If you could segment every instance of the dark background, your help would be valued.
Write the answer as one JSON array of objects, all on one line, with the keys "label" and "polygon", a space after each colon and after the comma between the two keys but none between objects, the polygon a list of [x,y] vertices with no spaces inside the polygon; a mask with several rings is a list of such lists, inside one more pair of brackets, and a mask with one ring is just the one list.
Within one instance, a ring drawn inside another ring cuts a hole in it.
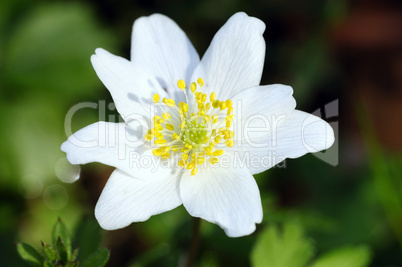
[{"label": "dark background", "polygon": [[[264,21],[267,26],[264,36],[267,46],[262,84],[281,83],[294,87],[297,108],[311,113],[319,109],[337,131],[337,143],[328,151],[332,155],[330,164],[310,154],[296,160],[287,160],[281,166],[255,176],[263,199],[264,220],[255,233],[247,237],[229,239],[218,226],[203,221],[201,225],[201,242],[196,261],[199,266],[246,266],[250,264],[250,254],[261,233],[270,226],[296,222],[304,229],[306,237],[314,243],[316,257],[339,247],[362,246],[369,251],[371,266],[401,266],[402,224],[402,156],[402,2],[397,0],[369,1],[324,0],[172,1],[133,1],[117,0],[87,1],[3,0],[0,5],[0,248],[1,266],[23,266],[17,255],[14,242],[23,241],[39,248],[41,240],[49,240],[52,225],[59,215],[72,230],[81,217],[88,214],[91,218],[97,199],[113,168],[96,164],[82,166],[79,180],[72,184],[62,182],[63,174],[78,171],[67,164],[59,147],[67,137],[64,128],[64,117],[71,107],[80,102],[105,100],[106,105],[112,102],[110,95],[95,75],[89,60],[97,46],[129,59],[132,22],[138,17],[160,12],[175,20],[188,35],[201,57],[215,33],[236,11],[243,11]],[[134,224],[124,229],[104,233],[104,246],[111,250],[110,266],[146,266],[151,265],[176,266],[183,258],[189,246],[192,220],[182,206],[173,211],[153,217],[147,222]],[[98,110],[84,109],[73,118],[73,132],[99,119]],[[327,116],[328,104],[333,102],[332,117]],[[111,119],[115,121],[116,110],[108,110]]]}]

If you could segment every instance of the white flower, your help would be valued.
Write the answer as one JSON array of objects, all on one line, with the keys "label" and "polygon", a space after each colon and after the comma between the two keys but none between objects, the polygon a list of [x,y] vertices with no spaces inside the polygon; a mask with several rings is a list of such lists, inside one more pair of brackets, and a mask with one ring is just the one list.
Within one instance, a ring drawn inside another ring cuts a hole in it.
[{"label": "white flower", "polygon": [[262,35],[265,29],[264,22],[243,13],[237,13],[231,17],[217,33],[201,61],[193,46],[183,31],[168,17],[158,14],[136,20],[133,27],[131,61],[113,55],[102,49],[97,49],[91,60],[98,76],[111,93],[117,109],[126,123],[97,122],[84,128],[72,135],[61,147],[71,164],[84,164],[90,162],[99,162],[116,167],[105,187],[95,208],[95,216],[104,229],[116,229],[125,227],[134,222],[145,221],[151,216],[173,209],[182,204],[191,215],[217,224],[222,227],[228,236],[235,237],[251,234],[262,219],[262,209],[259,190],[252,175],[270,168],[286,158],[297,158],[309,152],[316,152],[330,147],[334,141],[333,130],[327,123],[315,116],[296,110],[291,87],[277,84],[260,86],[265,52],[265,43]]}]

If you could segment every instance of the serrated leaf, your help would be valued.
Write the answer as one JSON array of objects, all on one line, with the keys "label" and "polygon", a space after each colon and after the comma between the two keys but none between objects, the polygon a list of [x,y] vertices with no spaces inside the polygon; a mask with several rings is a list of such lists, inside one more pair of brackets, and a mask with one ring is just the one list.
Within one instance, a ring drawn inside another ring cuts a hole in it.
[{"label": "serrated leaf", "polygon": [[356,247],[345,247],[331,251],[318,258],[315,263],[310,266],[313,267],[340,267],[338,266],[347,267],[361,267],[368,266],[370,262],[371,258],[370,249],[366,246],[360,246]]},{"label": "serrated leaf", "polygon": [[54,267],[55,265],[50,261],[48,260],[46,260],[44,261],[42,266],[45,267]]},{"label": "serrated leaf", "polygon": [[43,258],[38,251],[37,251],[31,246],[25,243],[17,243],[17,249],[18,253],[22,259],[35,265],[36,266],[41,266],[41,264],[43,260]]},{"label": "serrated leaf", "polygon": [[52,235],[52,241],[54,246],[57,247],[57,243],[59,238],[60,237],[63,242],[66,252],[67,260],[69,260],[71,253],[71,239],[68,230],[65,225],[60,218],[59,218],[57,222],[55,224],[53,228]]},{"label": "serrated leaf", "polygon": [[98,223],[93,219],[85,215],[80,221],[75,231],[74,237],[74,241],[75,245],[79,245],[79,258],[82,262],[86,259],[100,247],[103,238],[102,231]]},{"label": "serrated leaf", "polygon": [[97,251],[92,254],[82,263],[81,267],[91,267],[95,266],[100,267],[104,266],[107,262],[109,258],[110,254],[109,250],[105,248],[99,248]]},{"label": "serrated leaf", "polygon": [[69,261],[66,248],[65,247],[64,243],[60,237],[59,237],[56,244],[56,248],[60,256],[60,260],[64,263],[68,261]]},{"label": "serrated leaf", "polygon": [[312,242],[305,238],[303,230],[298,224],[288,223],[283,228],[282,234],[276,226],[269,226],[259,237],[256,244],[253,249],[251,257],[252,267],[262,267],[266,266],[273,267],[286,267],[290,266],[295,267],[301,267],[306,265],[313,255],[314,249]]},{"label": "serrated leaf", "polygon": [[51,262],[55,261],[59,259],[59,256],[55,248],[54,249],[51,245],[42,242],[42,250],[47,260],[51,261]]}]

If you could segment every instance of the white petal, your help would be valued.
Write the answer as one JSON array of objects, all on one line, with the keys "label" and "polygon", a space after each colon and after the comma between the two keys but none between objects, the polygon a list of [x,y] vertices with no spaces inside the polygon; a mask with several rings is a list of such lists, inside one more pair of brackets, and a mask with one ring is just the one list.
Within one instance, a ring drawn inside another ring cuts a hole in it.
[{"label": "white petal", "polygon": [[131,60],[138,66],[149,72],[154,74],[163,88],[166,88],[170,96],[178,100],[183,99],[184,95],[182,91],[177,87],[177,81],[182,78],[188,83],[195,68],[199,62],[199,57],[191,42],[186,35],[174,21],[163,15],[159,14],[155,14],[148,17],[142,17],[136,20],[133,26],[131,53]]},{"label": "white petal", "polygon": [[294,109],[296,105],[296,103],[292,95],[294,90],[289,86],[278,84],[274,84],[272,85],[268,85],[255,87],[244,90],[232,97],[235,118],[234,118],[233,123],[235,130],[235,141],[240,139],[245,140],[254,139],[267,134],[271,129],[285,120]]},{"label": "white petal", "polygon": [[246,168],[239,168],[235,169],[221,166],[214,168],[200,168],[196,174],[192,176],[189,171],[184,172],[180,184],[180,193],[183,204],[187,210],[192,216],[202,218],[210,222],[215,223],[222,227],[228,236],[233,237],[248,235],[255,231],[255,223],[260,223],[262,220],[262,209],[259,191],[258,187],[253,177]]},{"label": "white petal", "polygon": [[133,222],[138,222],[148,220],[151,216],[171,210],[181,205],[179,193],[179,178],[178,173],[174,172],[168,175],[163,176],[151,177],[154,179],[146,179],[150,177],[144,177],[144,179],[140,179],[130,176],[119,170],[115,170],[112,174],[105,186],[95,208],[95,215],[101,227],[107,230],[112,230],[122,228],[127,226]]},{"label": "white petal", "polygon": [[265,54],[265,42],[262,36],[265,29],[265,24],[257,18],[250,17],[242,12],[232,16],[226,23],[216,34],[192,77],[193,82],[200,77],[203,78],[205,83],[203,91],[207,93],[216,92],[218,99],[225,100],[244,89],[259,85],[262,73]]},{"label": "white petal", "polygon": [[137,177],[144,177],[162,175],[162,176],[171,171],[170,169],[175,167],[174,162],[166,162],[159,157],[155,157],[152,153],[152,148],[148,145],[144,143],[141,130],[135,130],[129,127],[124,123],[113,123],[99,122],[90,125],[78,131],[69,137],[67,141],[62,144],[61,150],[67,153],[67,158],[71,164],[85,164],[91,162],[98,162],[118,168],[131,175]]},{"label": "white petal", "polygon": [[307,153],[313,153],[330,148],[334,142],[334,132],[331,126],[326,122],[320,118],[308,113],[303,112],[295,109],[285,120],[271,129],[271,131],[263,136],[259,136],[252,140],[244,141],[239,145],[237,145],[227,150],[235,151],[236,161],[245,163],[252,174],[259,173],[268,169],[287,158],[296,158],[304,155]]},{"label": "white petal", "polygon": [[166,93],[159,84],[155,77],[135,65],[131,62],[123,58],[114,55],[102,49],[97,48],[94,55],[91,56],[91,61],[97,74],[100,79],[110,92],[112,96],[117,109],[125,121],[129,122],[133,120],[137,120],[142,117],[149,119],[151,111],[152,96],[156,93],[160,94],[161,98],[166,96]]}]

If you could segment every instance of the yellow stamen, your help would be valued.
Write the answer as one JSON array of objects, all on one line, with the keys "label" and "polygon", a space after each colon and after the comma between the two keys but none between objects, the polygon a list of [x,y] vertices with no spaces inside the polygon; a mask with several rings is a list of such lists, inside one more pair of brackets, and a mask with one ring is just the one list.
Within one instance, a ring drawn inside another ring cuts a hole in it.
[{"label": "yellow stamen", "polygon": [[170,153],[166,153],[168,152],[161,154],[161,158],[164,159],[168,159],[170,157]]},{"label": "yellow stamen", "polygon": [[216,149],[213,153],[214,156],[220,156],[224,154],[224,151],[221,149],[217,150]]},{"label": "yellow stamen", "polygon": [[188,163],[186,167],[189,171],[191,169],[194,168],[195,165],[192,163]]},{"label": "yellow stamen", "polygon": [[168,142],[164,139],[158,139],[154,141],[155,144],[160,145],[166,144]]},{"label": "yellow stamen", "polygon": [[165,137],[160,133],[159,132],[155,134],[156,138],[158,139],[162,139]]},{"label": "yellow stamen", "polygon": [[205,162],[205,158],[201,156],[197,158],[197,164],[201,165]]},{"label": "yellow stamen", "polygon": [[[203,79],[199,78],[196,82],[192,82],[188,88],[184,80],[180,79],[177,83],[178,88],[183,89],[187,102],[179,102],[177,107],[174,99],[163,98],[162,102],[172,109],[167,112],[161,107],[162,115],[152,117],[153,127],[147,130],[144,139],[152,142],[159,147],[152,150],[152,154],[165,160],[170,158],[171,153],[178,153],[179,159],[178,166],[190,171],[191,175],[195,175],[198,170],[197,165],[202,165],[206,162],[209,164],[218,164],[220,156],[224,155],[224,149],[215,149],[216,144],[223,142],[228,147],[234,146],[234,132],[230,130],[234,116],[234,109],[232,100],[228,99],[224,101],[218,100],[215,91],[209,94],[205,94],[200,90],[205,84]],[[159,103],[161,97],[157,94],[153,94],[153,103]],[[192,97],[193,106],[189,106],[188,101],[188,97]],[[185,88],[191,90],[192,94],[188,95]],[[220,126],[224,123],[224,127]]]},{"label": "yellow stamen", "polygon": [[155,125],[155,129],[158,131],[162,131],[163,129],[163,128],[160,124],[156,124],[158,125]]},{"label": "yellow stamen", "polygon": [[211,157],[209,161],[211,164],[215,164],[219,162],[219,159],[215,157]]},{"label": "yellow stamen", "polygon": [[163,103],[170,107],[174,107],[175,105],[175,101],[173,99],[169,99],[163,98]]},{"label": "yellow stamen", "polygon": [[174,130],[174,126],[171,124],[166,124],[166,128],[171,131]]},{"label": "yellow stamen", "polygon": [[228,140],[225,142],[226,146],[231,147],[233,147],[234,143],[234,141],[232,140]]},{"label": "yellow stamen", "polygon": [[160,156],[162,152],[162,150],[160,149],[155,149],[151,152],[156,156]]},{"label": "yellow stamen", "polygon": [[153,97],[153,101],[154,103],[158,103],[160,99],[160,96],[158,94],[154,94]]},{"label": "yellow stamen", "polygon": [[178,140],[180,137],[178,134],[174,133],[172,135],[172,139],[174,140]]},{"label": "yellow stamen", "polygon": [[231,108],[233,104],[232,100],[229,99],[225,101],[226,107],[230,108],[230,106]]},{"label": "yellow stamen", "polygon": [[198,78],[197,81],[197,83],[201,86],[199,87],[203,87],[204,83],[203,79],[202,78]]},{"label": "yellow stamen", "polygon": [[212,103],[213,108],[218,108],[220,104],[220,101],[215,99]]},{"label": "yellow stamen", "polygon": [[197,86],[195,82],[194,82],[192,82],[190,86],[190,89],[193,94],[196,90],[197,88]]},{"label": "yellow stamen", "polygon": [[167,120],[171,119],[171,115],[168,113],[163,113],[162,115],[163,119]]},{"label": "yellow stamen", "polygon": [[210,96],[210,101],[213,102],[216,98],[216,93],[214,92],[212,92]]},{"label": "yellow stamen", "polygon": [[177,84],[180,89],[184,90],[186,86],[185,82],[183,82],[185,81],[181,79],[179,80],[178,80]]}]

